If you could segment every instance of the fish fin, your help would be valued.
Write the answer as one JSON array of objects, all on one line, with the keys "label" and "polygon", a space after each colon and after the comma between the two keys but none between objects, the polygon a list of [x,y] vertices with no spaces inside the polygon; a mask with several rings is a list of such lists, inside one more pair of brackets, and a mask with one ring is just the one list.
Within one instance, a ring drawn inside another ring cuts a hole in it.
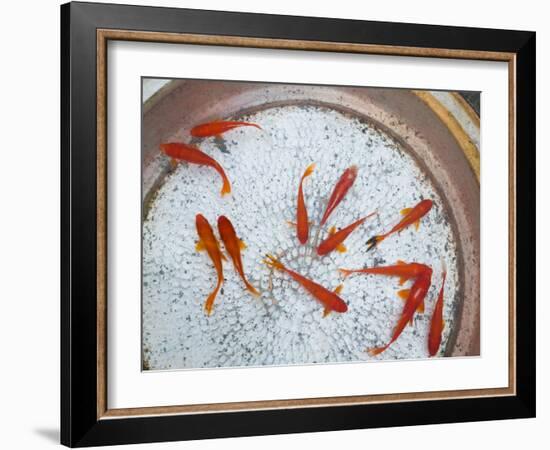
[{"label": "fish fin", "polygon": [[399,285],[403,285],[408,279],[405,277],[401,277],[399,281]]},{"label": "fish fin", "polygon": [[414,325],[414,317],[411,317],[409,321],[409,325],[412,326]]},{"label": "fish fin", "polygon": [[331,310],[327,308],[325,308],[323,312],[323,316],[321,317],[326,318],[331,312]]},{"label": "fish fin", "polygon": [[442,331],[445,329],[446,321],[444,320],[442,320]]},{"label": "fish fin", "polygon": [[332,226],[329,230],[329,232],[328,230],[329,235],[334,235],[336,232],[337,231],[335,226]]},{"label": "fish fin", "polygon": [[343,284],[339,284],[334,290],[333,292],[337,294],[340,294],[342,291],[344,286]]},{"label": "fish fin", "polygon": [[416,231],[418,231],[420,224],[420,220],[418,220],[414,222],[415,227]]},{"label": "fish fin", "polygon": [[239,240],[239,247],[242,251],[243,250],[247,249],[248,246],[246,244],[243,240]]},{"label": "fish fin", "polygon": [[400,211],[401,216],[402,215],[406,215],[409,214],[412,210],[414,208],[405,208]]},{"label": "fish fin", "polygon": [[173,169],[177,167],[179,162],[177,162],[179,161],[173,158],[170,159],[170,164]]},{"label": "fish fin", "polygon": [[200,252],[205,250],[205,246],[202,240],[200,240],[196,243],[195,248],[197,252]]},{"label": "fish fin", "polygon": [[343,253],[347,252],[347,247],[342,243],[341,243],[336,246],[336,250],[341,253]]},{"label": "fish fin", "polygon": [[407,300],[410,293],[410,289],[404,289],[397,292],[397,293],[400,298],[405,301]]},{"label": "fish fin", "polygon": [[397,260],[396,264],[399,265],[405,265],[406,263],[405,261],[401,260]]},{"label": "fish fin", "polygon": [[286,221],[286,222],[288,225],[296,227],[297,225],[297,223],[289,220]]},{"label": "fish fin", "polygon": [[228,258],[225,256],[226,255],[220,252],[221,256],[221,259],[226,262],[228,261]]},{"label": "fish fin", "polygon": [[419,313],[424,313],[425,309],[425,305],[423,300],[418,306],[416,310]]}]

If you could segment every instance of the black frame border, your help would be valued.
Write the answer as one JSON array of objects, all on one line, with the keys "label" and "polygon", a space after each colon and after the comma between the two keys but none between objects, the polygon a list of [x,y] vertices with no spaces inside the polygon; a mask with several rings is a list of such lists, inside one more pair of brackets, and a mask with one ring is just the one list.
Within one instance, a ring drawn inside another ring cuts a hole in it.
[{"label": "black frame border", "polygon": [[[533,32],[257,14],[77,2],[61,5],[61,444],[73,447],[306,432],[534,417],[536,408],[535,389],[535,159],[535,56],[536,36]],[[288,409],[105,419],[97,419],[97,293],[96,156],[96,29],[113,29],[248,37],[484,51],[514,53],[516,57],[516,159],[516,395],[510,396]]]}]

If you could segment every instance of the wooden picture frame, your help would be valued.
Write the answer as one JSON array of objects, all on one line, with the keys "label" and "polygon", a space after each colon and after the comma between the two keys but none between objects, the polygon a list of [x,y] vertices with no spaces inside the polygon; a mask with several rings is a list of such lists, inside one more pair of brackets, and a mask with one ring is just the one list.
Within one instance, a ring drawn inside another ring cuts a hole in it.
[{"label": "wooden picture frame", "polygon": [[[423,424],[535,417],[535,33],[530,32],[360,21],[86,3],[69,3],[61,7],[61,206],[61,443],[70,446],[83,446],[306,432]],[[107,42],[111,40],[282,49],[440,58],[451,58],[507,62],[509,70],[509,276],[509,384],[507,388],[436,392],[242,402],[125,409],[110,409],[107,404],[106,316],[107,231],[106,227],[107,133],[106,100]]]}]

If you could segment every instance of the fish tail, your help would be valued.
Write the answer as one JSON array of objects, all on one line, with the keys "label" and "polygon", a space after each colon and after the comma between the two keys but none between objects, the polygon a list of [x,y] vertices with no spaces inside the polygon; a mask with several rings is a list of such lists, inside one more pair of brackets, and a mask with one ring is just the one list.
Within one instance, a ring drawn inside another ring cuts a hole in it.
[{"label": "fish tail", "polygon": [[263,260],[264,263],[270,267],[271,267],[278,270],[283,270],[285,269],[284,265],[273,256],[269,254],[266,254],[266,259]]},{"label": "fish tail", "polygon": [[231,185],[229,179],[224,175],[222,176],[223,180],[223,185],[221,191],[221,195],[224,196],[231,193]]},{"label": "fish tail", "polygon": [[223,183],[221,191],[221,195],[222,197],[226,195],[231,193],[231,184],[223,168],[218,162],[214,161],[211,165],[218,173],[221,177],[223,181]]},{"label": "fish tail", "polygon": [[208,296],[204,306],[206,312],[208,316],[210,316],[212,312],[215,299],[221,287],[223,280],[222,278],[219,278],[216,286],[214,290]]},{"label": "fish tail", "polygon": [[204,308],[208,316],[212,315],[213,305],[218,292],[218,291],[217,287],[207,298],[207,299],[204,305]]},{"label": "fish tail", "polygon": [[354,272],[353,270],[345,269],[340,268],[340,269],[337,270],[346,278]]},{"label": "fish tail", "polygon": [[380,354],[385,351],[388,347],[388,345],[386,345],[386,346],[367,349],[368,354],[371,356],[375,356]]},{"label": "fish tail", "polygon": [[308,166],[307,167],[302,177],[302,180],[307,177],[311,175],[313,172],[317,164],[313,163]]},{"label": "fish tail", "polygon": [[260,130],[263,130],[260,125],[259,125],[255,123],[248,123],[249,126],[251,126],[255,127]]},{"label": "fish tail", "polygon": [[384,235],[378,235],[380,236],[375,236],[371,238],[367,241],[367,251],[369,251],[373,248],[377,246],[381,241],[385,239],[386,236]]}]

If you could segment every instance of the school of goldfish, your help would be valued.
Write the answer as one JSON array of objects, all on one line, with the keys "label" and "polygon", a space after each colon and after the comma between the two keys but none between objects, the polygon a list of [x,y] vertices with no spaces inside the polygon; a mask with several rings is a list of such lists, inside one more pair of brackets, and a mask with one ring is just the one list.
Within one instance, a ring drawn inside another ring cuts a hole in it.
[{"label": "school of goldfish", "polygon": [[[424,314],[426,298],[432,283],[432,267],[416,262],[398,261],[394,265],[351,269],[338,269],[345,281],[349,276],[361,274],[386,276],[399,278],[399,286],[411,281],[410,288],[400,290],[397,294],[405,302],[402,311],[388,343],[380,347],[365,349],[372,356],[382,353],[396,341],[409,323],[413,327],[415,314]],[[198,239],[196,251],[205,251],[212,263],[217,275],[216,285],[205,301],[204,308],[207,315],[212,315],[216,298],[224,282],[223,267],[227,259],[222,249],[222,244],[246,290],[254,297],[261,297],[260,291],[249,282],[245,274],[241,252],[246,249],[246,244],[239,238],[232,222],[225,216],[219,216],[217,223],[219,240],[207,219],[201,214],[197,214],[195,220]],[[344,241],[358,228],[378,212],[370,212],[352,223],[339,229],[333,226],[327,229],[327,223],[331,215],[352,188],[359,170],[355,164],[344,171],[334,186],[319,224],[319,234],[323,229],[327,235],[323,238],[318,234],[315,239],[317,257],[323,257],[334,251],[343,253],[347,251]],[[323,307],[323,318],[333,312],[347,313],[349,305],[340,296],[344,283],[331,290],[286,266],[277,255],[267,254],[262,262],[273,272],[285,274],[298,284],[316,301]],[[181,162],[211,167],[218,173],[222,180],[221,196],[231,194],[231,184],[222,166],[214,159],[195,146],[184,143],[162,143],[159,148],[169,159],[173,168]],[[382,241],[412,225],[418,230],[421,221],[431,210],[433,203],[431,199],[424,199],[414,206],[402,209],[399,213],[403,216],[389,231],[372,237],[367,242],[367,252],[379,245]],[[313,175],[316,165],[309,164],[299,179],[295,221],[288,221],[296,230],[296,237],[300,245],[305,245],[310,239],[310,225],[304,191],[304,181]],[[429,355],[434,356],[439,350],[445,323],[443,319],[444,291],[446,268],[443,261],[441,287],[433,309],[427,344]],[[217,121],[196,125],[189,133],[195,138],[219,137],[224,133],[239,127],[252,127],[263,130],[258,124],[239,121]]]}]

